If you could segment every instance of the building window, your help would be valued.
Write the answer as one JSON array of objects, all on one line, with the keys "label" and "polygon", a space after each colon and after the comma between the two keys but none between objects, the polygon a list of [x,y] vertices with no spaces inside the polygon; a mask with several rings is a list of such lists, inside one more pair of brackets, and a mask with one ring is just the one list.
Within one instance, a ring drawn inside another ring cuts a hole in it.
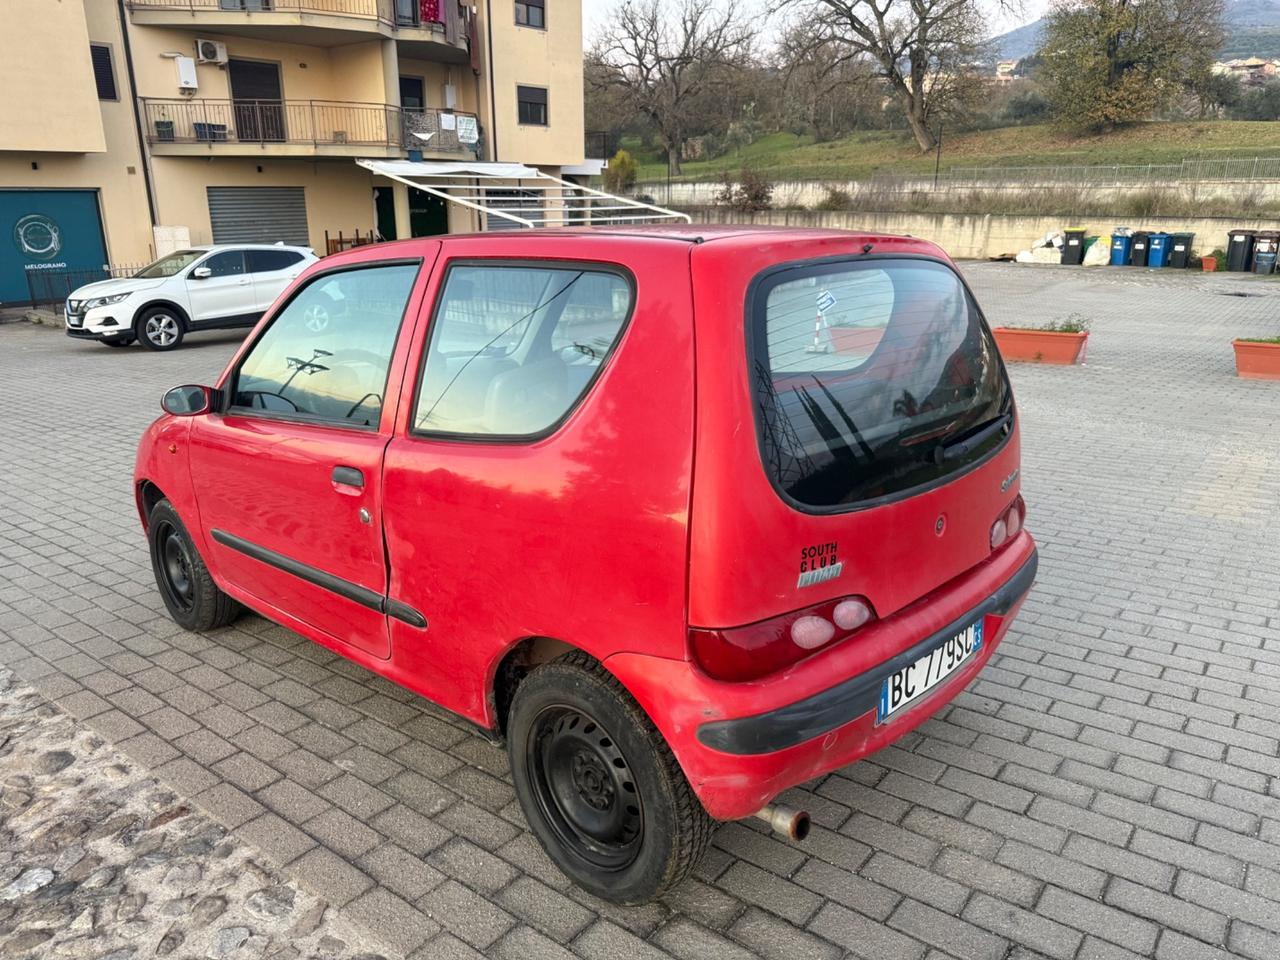
[{"label": "building window", "polygon": [[518,116],[519,124],[548,126],[547,88],[525,86],[517,86]]},{"label": "building window", "polygon": [[539,28],[545,28],[545,17],[544,0],[515,0],[515,21],[517,25]]},{"label": "building window", "polygon": [[91,44],[90,48],[92,65],[98,98],[102,100],[114,101],[119,99],[114,73],[111,49],[107,44]]}]

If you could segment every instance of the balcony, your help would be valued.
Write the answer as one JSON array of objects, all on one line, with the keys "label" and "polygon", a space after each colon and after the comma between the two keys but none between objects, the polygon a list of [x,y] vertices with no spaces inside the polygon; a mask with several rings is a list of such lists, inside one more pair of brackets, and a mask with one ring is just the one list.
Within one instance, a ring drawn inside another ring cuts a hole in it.
[{"label": "balcony", "polygon": [[474,159],[479,143],[468,143],[473,131],[478,136],[478,122],[474,114],[429,109],[409,111],[387,104],[328,101],[181,99],[142,99],[146,139],[153,155],[162,156],[375,157],[400,158],[412,149],[434,159]]},{"label": "balcony", "polygon": [[134,25],[194,29],[202,36],[227,35],[324,47],[339,46],[379,37],[396,39],[403,55],[441,62],[463,63],[469,59],[468,37],[471,25],[458,12],[456,2],[440,2],[440,21],[423,20],[419,0],[126,0]]}]

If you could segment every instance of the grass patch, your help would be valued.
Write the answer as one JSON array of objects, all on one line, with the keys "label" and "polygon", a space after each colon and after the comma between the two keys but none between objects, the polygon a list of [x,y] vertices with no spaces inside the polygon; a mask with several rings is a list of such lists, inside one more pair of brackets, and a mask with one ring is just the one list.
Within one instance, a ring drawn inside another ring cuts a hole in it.
[{"label": "grass patch", "polygon": [[[1170,163],[1188,159],[1250,157],[1280,154],[1280,123],[1244,121],[1207,121],[1199,122],[1153,122],[1137,124],[1107,134],[1075,136],[1046,125],[1030,125],[944,135],[942,169],[957,166],[1023,166]],[[715,159],[683,163],[684,180],[713,180],[747,166],[772,179],[865,179],[877,173],[933,173],[934,154],[922,154],[909,133],[902,131],[866,131],[835,141],[816,143],[811,138],[787,133],[770,134],[747,146]],[[666,167],[660,155],[646,149],[630,138],[622,144],[638,159],[640,181],[665,181]]]},{"label": "grass patch", "polygon": [[1266,344],[1280,345],[1280,336],[1275,337],[1265,338],[1248,338],[1246,337],[1236,338],[1242,342]]},{"label": "grass patch", "polygon": [[1066,317],[1050,321],[1040,326],[1030,327],[1011,326],[1004,329],[1023,331],[1078,334],[1088,332],[1091,321],[1081,314],[1073,313]]}]

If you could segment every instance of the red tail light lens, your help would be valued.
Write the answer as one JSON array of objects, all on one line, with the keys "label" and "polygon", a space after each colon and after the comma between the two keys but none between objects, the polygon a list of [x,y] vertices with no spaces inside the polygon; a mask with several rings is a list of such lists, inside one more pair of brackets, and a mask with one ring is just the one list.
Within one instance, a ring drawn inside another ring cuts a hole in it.
[{"label": "red tail light lens", "polygon": [[990,536],[990,545],[993,550],[998,548],[1014,538],[1022,528],[1025,517],[1025,504],[1020,494],[1008,509],[993,523]]},{"label": "red tail light lens", "polygon": [[747,626],[721,630],[691,628],[689,634],[693,657],[707,674],[717,679],[729,681],[745,681],[760,678],[795,663],[814,652],[846,638],[875,617],[870,605],[863,597],[848,597],[830,601]]}]

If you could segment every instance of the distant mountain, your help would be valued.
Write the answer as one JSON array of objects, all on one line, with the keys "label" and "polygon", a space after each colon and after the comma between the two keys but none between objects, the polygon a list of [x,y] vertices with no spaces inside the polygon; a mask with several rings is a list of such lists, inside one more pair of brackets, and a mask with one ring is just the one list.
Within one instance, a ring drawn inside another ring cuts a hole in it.
[{"label": "distant mountain", "polygon": [[[1280,0],[1227,0],[1224,21],[1227,36],[1219,56],[1224,59],[1258,56],[1266,58],[1280,57]],[[1040,19],[993,38],[992,42],[1000,59],[1021,59],[1034,53],[1040,44],[1044,28],[1044,20]]]}]

